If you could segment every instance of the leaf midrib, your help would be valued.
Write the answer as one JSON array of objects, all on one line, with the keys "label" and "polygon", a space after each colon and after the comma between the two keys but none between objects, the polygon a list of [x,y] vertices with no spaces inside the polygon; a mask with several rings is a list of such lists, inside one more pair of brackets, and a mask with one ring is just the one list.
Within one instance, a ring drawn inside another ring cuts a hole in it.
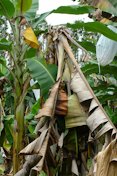
[{"label": "leaf midrib", "polygon": [[55,83],[55,80],[54,79],[46,67],[46,65],[44,68],[44,65],[42,63],[35,59],[35,63],[36,62],[42,66],[46,71],[50,77],[53,83]]}]

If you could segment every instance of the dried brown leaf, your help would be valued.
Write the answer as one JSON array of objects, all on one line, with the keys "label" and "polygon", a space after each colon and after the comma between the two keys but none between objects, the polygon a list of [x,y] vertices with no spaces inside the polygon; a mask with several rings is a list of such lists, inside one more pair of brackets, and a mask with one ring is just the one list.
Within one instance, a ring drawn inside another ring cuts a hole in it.
[{"label": "dried brown leaf", "polygon": [[71,88],[73,91],[73,92],[77,93],[80,103],[81,102],[85,101],[89,99],[92,99],[93,97],[91,93],[87,87],[85,83],[79,74],[80,73],[73,73],[72,77],[73,77],[71,81]]},{"label": "dried brown leaf", "polygon": [[35,153],[39,154],[40,151],[45,140],[48,129],[47,129],[43,130],[43,131],[40,136],[28,145],[22,150],[21,150],[20,154],[29,154],[27,155],[32,154],[37,154]]},{"label": "dried brown leaf", "polygon": [[70,82],[71,78],[71,75],[70,70],[67,63],[66,62],[63,74],[63,78],[64,82]]},{"label": "dried brown leaf", "polygon": [[97,107],[98,107],[98,106],[97,102],[93,99],[92,100],[89,108],[89,112],[90,112]]},{"label": "dried brown leaf", "polygon": [[41,159],[36,166],[31,169],[34,170],[35,170],[39,172],[42,171],[45,158],[47,148],[48,144],[49,137],[49,133],[48,133],[44,141],[40,151],[39,150],[39,155],[43,157]]},{"label": "dried brown leaf", "polygon": [[55,114],[61,116],[65,116],[67,114],[68,106],[68,99],[67,95],[65,91],[61,89],[60,91],[59,89],[58,95],[56,107],[55,112]]},{"label": "dried brown leaf", "polygon": [[108,120],[102,110],[98,107],[88,118],[87,120],[87,124],[90,129],[92,132],[100,125],[108,121]]},{"label": "dried brown leaf", "polygon": [[45,116],[49,117],[53,117],[54,112],[55,108],[53,107],[55,107],[57,98],[58,92],[60,81],[61,80],[57,81],[53,87],[52,86],[51,92],[48,99],[46,101],[43,107],[40,111],[38,115],[36,115],[36,118],[44,117]]},{"label": "dried brown leaf", "polygon": [[95,139],[97,139],[104,134],[110,130],[114,129],[113,128],[109,122],[107,122],[98,132],[95,137]]},{"label": "dried brown leaf", "polygon": [[71,128],[79,126],[86,125],[86,115],[81,105],[80,104],[80,103],[76,94],[71,95],[68,99],[68,112],[66,118],[65,116],[65,120],[66,128]]},{"label": "dried brown leaf", "polygon": [[[71,88],[73,88],[73,91],[76,92],[77,92],[78,98],[79,96],[81,102],[89,99],[94,99],[98,105],[98,109],[100,109],[99,116],[97,113],[96,109],[93,113],[93,114],[90,115],[90,119],[89,117],[87,123],[88,124],[91,131],[95,131],[93,130],[95,129],[101,124],[105,122],[109,121],[110,123],[113,127],[113,128],[116,132],[117,134],[117,130],[106,113],[101,105],[99,101],[95,95],[89,84],[86,79],[81,70],[76,60],[72,51],[71,47],[70,47],[66,37],[65,36],[61,34],[59,37],[59,38],[63,43],[64,48],[66,51],[68,55],[75,67],[77,72],[77,75],[75,79],[77,80],[73,85],[71,81]],[[81,90],[83,89],[84,91]],[[95,112],[96,110],[96,114]]]},{"label": "dried brown leaf", "polygon": [[96,170],[96,176],[116,176],[117,174],[117,139],[116,139],[112,141],[103,151],[99,152],[96,158],[97,167]]},{"label": "dried brown leaf", "polygon": [[57,80],[62,76],[63,72],[64,64],[65,64],[64,59],[64,49],[63,45],[61,41],[59,41],[58,46],[57,50],[58,48],[57,52],[58,51],[57,53],[58,65]]}]

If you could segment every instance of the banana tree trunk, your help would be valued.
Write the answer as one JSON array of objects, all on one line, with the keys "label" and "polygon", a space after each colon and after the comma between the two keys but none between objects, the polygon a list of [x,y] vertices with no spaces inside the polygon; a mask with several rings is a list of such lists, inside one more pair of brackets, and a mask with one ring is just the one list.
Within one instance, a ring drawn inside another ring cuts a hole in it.
[{"label": "banana tree trunk", "polygon": [[22,158],[19,154],[19,153],[24,146],[24,102],[21,102],[21,103],[17,105],[15,115],[14,133],[14,137],[13,152],[13,170],[14,174],[19,170],[21,163]]},{"label": "banana tree trunk", "polygon": [[15,87],[14,96],[15,113],[15,117],[14,130],[14,136],[13,134],[14,139],[12,140],[14,140],[13,149],[13,174],[17,173],[20,169],[20,167],[23,163],[22,158],[23,160],[23,157],[19,155],[20,151],[24,148],[24,123],[25,107],[25,102],[24,104],[25,97],[27,93],[30,81],[30,77],[28,78],[27,78],[25,82],[22,84],[19,83],[24,82],[20,80],[19,82],[17,81],[15,82],[14,87]]},{"label": "banana tree trunk", "polygon": [[17,81],[15,81],[14,86],[15,90],[14,88],[14,104],[15,112],[14,127],[13,144],[13,174],[15,174],[20,168],[21,163],[22,159],[22,158],[19,154],[19,153],[24,146],[24,114],[25,110],[24,105],[24,99],[22,99],[23,85],[20,84],[21,80]]}]

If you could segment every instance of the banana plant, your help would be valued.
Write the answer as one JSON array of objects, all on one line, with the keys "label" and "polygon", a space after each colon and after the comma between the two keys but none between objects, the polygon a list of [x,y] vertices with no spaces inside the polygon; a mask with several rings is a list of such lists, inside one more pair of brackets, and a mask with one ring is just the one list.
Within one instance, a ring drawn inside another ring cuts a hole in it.
[{"label": "banana plant", "polygon": [[[13,175],[18,171],[22,161],[22,157],[19,156],[19,153],[24,146],[25,141],[24,137],[25,135],[24,118],[26,109],[25,98],[27,94],[30,84],[30,78],[31,80],[30,72],[26,64],[27,63],[28,65],[33,64],[34,67],[36,67],[36,75],[40,81],[40,86],[45,84],[47,82],[49,83],[43,93],[46,95],[51,86],[54,82],[54,76],[51,76],[51,71],[48,71],[53,69],[56,73],[56,68],[53,66],[51,69],[44,64],[41,60],[41,56],[39,55],[39,51],[41,51],[41,47],[36,36],[33,31],[33,30],[30,26],[34,24],[34,21],[36,17],[36,12],[38,9],[38,0],[33,0],[35,1],[29,0],[28,1],[20,0],[16,1],[12,0],[0,0],[0,13],[1,17],[0,18],[4,17],[7,22],[8,26],[8,32],[5,37],[0,36],[0,49],[1,53],[0,58],[0,63],[7,71],[6,77],[8,77],[10,85],[12,89],[13,99],[14,97],[13,104],[14,119],[13,132],[13,169]],[[44,16],[41,20],[39,16],[40,22],[44,21]],[[36,56],[36,60],[32,58]],[[2,64],[6,59],[6,63]],[[39,68],[39,73],[38,71]]]},{"label": "banana plant", "polygon": [[29,0],[29,7],[28,5],[26,9],[26,4],[22,1],[13,2],[9,1],[0,1],[1,15],[6,17],[7,22],[8,22],[10,27],[9,27],[11,31],[9,36],[7,36],[8,40],[4,39],[5,38],[1,39],[1,45],[4,48],[0,47],[0,49],[6,50],[4,52],[4,53],[8,52],[8,56],[10,61],[9,65],[9,67],[7,63],[5,66],[8,70],[12,78],[12,83],[11,81],[14,100],[14,118],[13,139],[13,171],[15,174],[18,170],[20,165],[21,159],[18,155],[19,151],[20,151],[24,144],[24,118],[25,108],[24,101],[29,85],[30,78],[28,74],[27,73],[27,77],[24,77],[24,72],[25,74],[26,70],[24,66],[24,57],[26,50],[27,46],[24,43],[21,36],[21,29],[22,27],[20,23],[22,18],[23,12],[24,12],[29,9],[32,3]]},{"label": "banana plant", "polygon": [[[109,142],[112,146],[116,143],[113,139],[111,144],[106,138],[110,134],[116,141],[116,136],[117,130],[104,110],[95,95],[93,91],[89,85],[78,64],[75,58],[69,43],[72,42],[76,44],[74,40],[70,35],[66,29],[60,28],[54,28],[49,31],[48,37],[50,49],[48,52],[57,53],[53,55],[55,61],[57,58],[58,68],[56,81],[50,92],[48,99],[46,101],[35,118],[36,118],[38,122],[35,131],[37,135],[35,140],[30,143],[22,150],[20,152],[21,155],[29,155],[24,164],[22,168],[15,176],[28,175],[40,175],[44,171],[48,175],[69,175],[73,174],[78,175],[85,175],[89,170],[87,166],[87,155],[85,152],[88,150],[87,145],[91,150],[90,144],[93,143],[93,140],[97,141],[100,137],[105,136],[105,141],[104,145],[105,153],[108,148],[105,147],[108,146],[110,151]],[[34,76],[36,68],[29,64],[30,70]],[[52,60],[51,55],[49,55],[48,61]],[[88,136],[89,134],[89,144],[87,144]],[[56,44],[56,51],[55,47],[51,48]],[[81,49],[86,52],[84,48]],[[79,167],[77,164],[79,161]],[[99,169],[97,173],[101,171]],[[95,164],[98,162],[100,161],[96,161]],[[85,169],[80,169],[83,167]],[[115,172],[117,170],[114,168]]]},{"label": "banana plant", "polygon": [[[24,117],[32,118],[24,115],[28,112],[27,111],[26,97],[30,90],[30,79],[32,78],[38,81],[39,85],[38,86],[41,90],[41,94],[44,101],[47,99],[47,102],[37,118],[42,118],[41,119],[36,130],[40,130],[41,135],[37,139],[33,141],[33,145],[35,148],[37,153],[41,152],[42,158],[38,155],[34,155],[29,158],[24,165],[22,171],[21,169],[20,175],[29,173],[31,169],[35,166],[34,161],[37,163],[39,162],[38,168],[40,172],[40,176],[45,173],[42,171],[45,159],[49,138],[55,132],[53,128],[54,118],[55,106],[57,99],[57,95],[60,96],[60,100],[63,94],[65,98],[66,96],[63,90],[60,93],[58,89],[61,81],[61,77],[63,73],[64,66],[64,49],[66,53],[67,52],[77,71],[79,71],[79,67],[78,67],[74,57],[70,50],[67,40],[74,43],[78,47],[82,49],[84,53],[87,53],[86,49],[85,49],[73,40],[70,36],[68,32],[62,29],[62,31],[53,31],[56,33],[62,32],[61,38],[57,38],[56,34],[52,40],[56,42],[60,41],[58,46],[58,50],[54,57],[57,57],[54,62],[52,57],[56,47],[50,48],[50,52],[51,58],[46,58],[47,63],[46,63],[42,53],[42,49],[37,37],[34,32],[34,30],[39,24],[45,20],[46,16],[53,12],[56,13],[81,14],[90,13],[95,9],[89,6],[71,6],[61,7],[51,12],[48,12],[38,16],[36,16],[36,11],[38,8],[38,0],[26,0],[28,1],[20,0],[0,0],[0,16],[5,18],[7,22],[8,28],[8,32],[5,36],[0,36],[0,50],[2,51],[0,54],[0,64],[5,68],[5,72],[1,72],[0,75],[5,75],[7,78],[10,85],[10,92],[13,98],[13,106],[12,110],[14,115],[11,117],[4,120],[6,125],[7,125],[6,121],[13,120],[12,138],[13,136],[13,174],[16,174],[23,162],[23,157],[19,153],[25,154],[27,149],[23,151],[25,140],[25,130]],[[68,24],[69,27],[78,28],[84,28],[89,31],[98,32],[103,34],[113,40],[117,41],[117,34],[108,29],[106,26],[97,22],[90,23],[77,23],[72,25]],[[73,171],[74,174],[78,173],[75,159],[73,159],[72,164],[75,168],[76,172]],[[43,119],[47,122],[45,125],[45,130],[43,130],[38,126],[44,124]],[[5,114],[3,114],[1,124],[2,124],[1,133],[2,134],[4,126],[3,121]],[[65,123],[69,126],[70,115],[69,117],[67,114],[66,119],[69,119]],[[59,137],[57,133],[56,133],[52,142],[56,143],[56,136]],[[46,99],[49,95],[49,91],[51,88],[51,98]],[[58,63],[58,75],[57,72],[57,66],[52,63]],[[69,85],[67,85],[68,91],[69,96],[70,94]],[[54,47],[50,45],[51,41],[48,42],[48,47]],[[62,147],[62,142],[59,142],[60,149]],[[33,150],[32,149],[32,144],[31,142],[29,149]],[[47,113],[46,109],[53,110]],[[74,97],[70,97],[68,101],[72,100]],[[74,134],[76,140],[76,131],[72,133]],[[57,113],[58,113],[60,107],[58,105]],[[45,120],[42,116],[48,116]],[[31,154],[30,150],[28,150],[27,154]],[[96,96],[92,93],[94,100]],[[81,111],[84,118],[84,112]],[[77,142],[75,142],[76,147],[77,149]],[[65,34],[66,38],[63,38]],[[83,122],[84,126],[85,124],[84,120]],[[39,105],[37,103],[35,106]],[[80,123],[77,121],[78,125]],[[37,146],[40,145],[40,148]],[[58,61],[56,60],[58,57]],[[81,75],[82,78],[82,72]]]}]

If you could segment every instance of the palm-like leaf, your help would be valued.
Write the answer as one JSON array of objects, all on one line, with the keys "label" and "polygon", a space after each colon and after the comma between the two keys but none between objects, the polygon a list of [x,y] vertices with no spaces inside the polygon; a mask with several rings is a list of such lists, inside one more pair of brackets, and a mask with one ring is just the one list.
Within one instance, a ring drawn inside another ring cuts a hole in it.
[{"label": "palm-like leaf", "polygon": [[31,75],[33,78],[33,79],[37,80],[39,84],[42,91],[42,95],[46,98],[48,96],[48,92],[49,90],[55,82],[56,74],[57,69],[55,65],[46,65],[46,63],[35,58],[34,58],[27,60],[27,65],[30,71]]}]

